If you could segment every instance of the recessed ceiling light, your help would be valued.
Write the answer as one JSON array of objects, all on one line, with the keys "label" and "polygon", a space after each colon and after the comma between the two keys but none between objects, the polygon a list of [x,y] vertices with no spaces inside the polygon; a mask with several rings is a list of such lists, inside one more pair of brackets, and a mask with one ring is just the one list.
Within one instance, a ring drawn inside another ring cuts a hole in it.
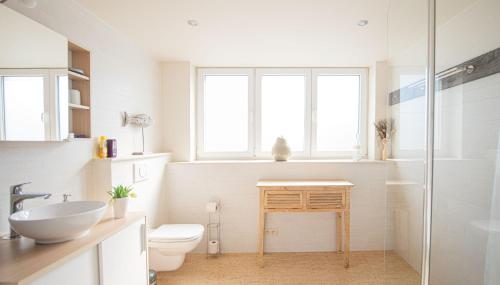
[{"label": "recessed ceiling light", "polygon": [[361,27],[369,25],[368,24],[368,20],[362,20],[358,21],[358,26],[362,26]]},{"label": "recessed ceiling light", "polygon": [[197,27],[199,24],[197,20],[192,19],[190,20],[189,21],[188,19],[187,24],[193,27]]}]

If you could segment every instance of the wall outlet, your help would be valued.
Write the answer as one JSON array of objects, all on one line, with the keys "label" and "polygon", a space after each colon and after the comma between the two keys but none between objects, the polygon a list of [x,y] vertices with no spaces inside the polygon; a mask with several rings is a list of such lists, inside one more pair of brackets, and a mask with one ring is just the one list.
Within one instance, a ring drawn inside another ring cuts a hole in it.
[{"label": "wall outlet", "polygon": [[280,231],[276,228],[267,228],[269,229],[265,229],[265,234],[267,235],[274,236],[278,236],[279,232]]}]

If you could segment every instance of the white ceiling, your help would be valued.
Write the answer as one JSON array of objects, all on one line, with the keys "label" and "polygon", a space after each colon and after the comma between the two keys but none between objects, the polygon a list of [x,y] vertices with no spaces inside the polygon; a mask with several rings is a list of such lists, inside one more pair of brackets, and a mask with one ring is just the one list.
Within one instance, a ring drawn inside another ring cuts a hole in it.
[{"label": "white ceiling", "polygon": [[[367,66],[386,58],[386,30],[387,0],[149,0],[145,1],[129,0],[76,0],[120,32],[126,35],[141,46],[156,59],[164,61],[189,61],[199,66]],[[190,19],[196,19],[200,24],[195,29],[185,23]],[[361,19],[369,19],[369,26],[359,27],[356,23]]]}]

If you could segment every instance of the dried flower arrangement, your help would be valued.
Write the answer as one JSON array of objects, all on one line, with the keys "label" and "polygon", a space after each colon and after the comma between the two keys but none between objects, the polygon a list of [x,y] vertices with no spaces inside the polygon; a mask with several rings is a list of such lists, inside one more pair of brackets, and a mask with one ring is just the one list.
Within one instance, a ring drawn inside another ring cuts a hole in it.
[{"label": "dried flower arrangement", "polygon": [[382,119],[375,123],[374,124],[378,137],[382,140],[390,138],[392,134],[395,130],[393,127],[394,123],[393,120]]},{"label": "dried flower arrangement", "polygon": [[377,134],[380,140],[382,145],[381,154],[381,159],[383,160],[387,160],[387,146],[389,139],[395,131],[393,127],[394,123],[393,120],[381,119],[383,120],[380,120],[374,124]]}]

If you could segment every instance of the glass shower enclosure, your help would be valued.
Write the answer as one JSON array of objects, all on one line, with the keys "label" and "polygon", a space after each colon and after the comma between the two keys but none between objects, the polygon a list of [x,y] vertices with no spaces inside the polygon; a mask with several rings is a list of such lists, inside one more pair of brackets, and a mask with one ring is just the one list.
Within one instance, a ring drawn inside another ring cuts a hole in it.
[{"label": "glass shower enclosure", "polygon": [[500,29],[500,0],[392,0],[388,12],[388,48],[389,84],[388,117],[392,119],[395,131],[391,141],[392,157],[387,175],[386,279],[390,281],[390,273],[398,269],[389,261],[392,253],[402,258],[414,269],[418,276],[409,278],[408,284],[456,285],[465,284],[500,284]]}]

